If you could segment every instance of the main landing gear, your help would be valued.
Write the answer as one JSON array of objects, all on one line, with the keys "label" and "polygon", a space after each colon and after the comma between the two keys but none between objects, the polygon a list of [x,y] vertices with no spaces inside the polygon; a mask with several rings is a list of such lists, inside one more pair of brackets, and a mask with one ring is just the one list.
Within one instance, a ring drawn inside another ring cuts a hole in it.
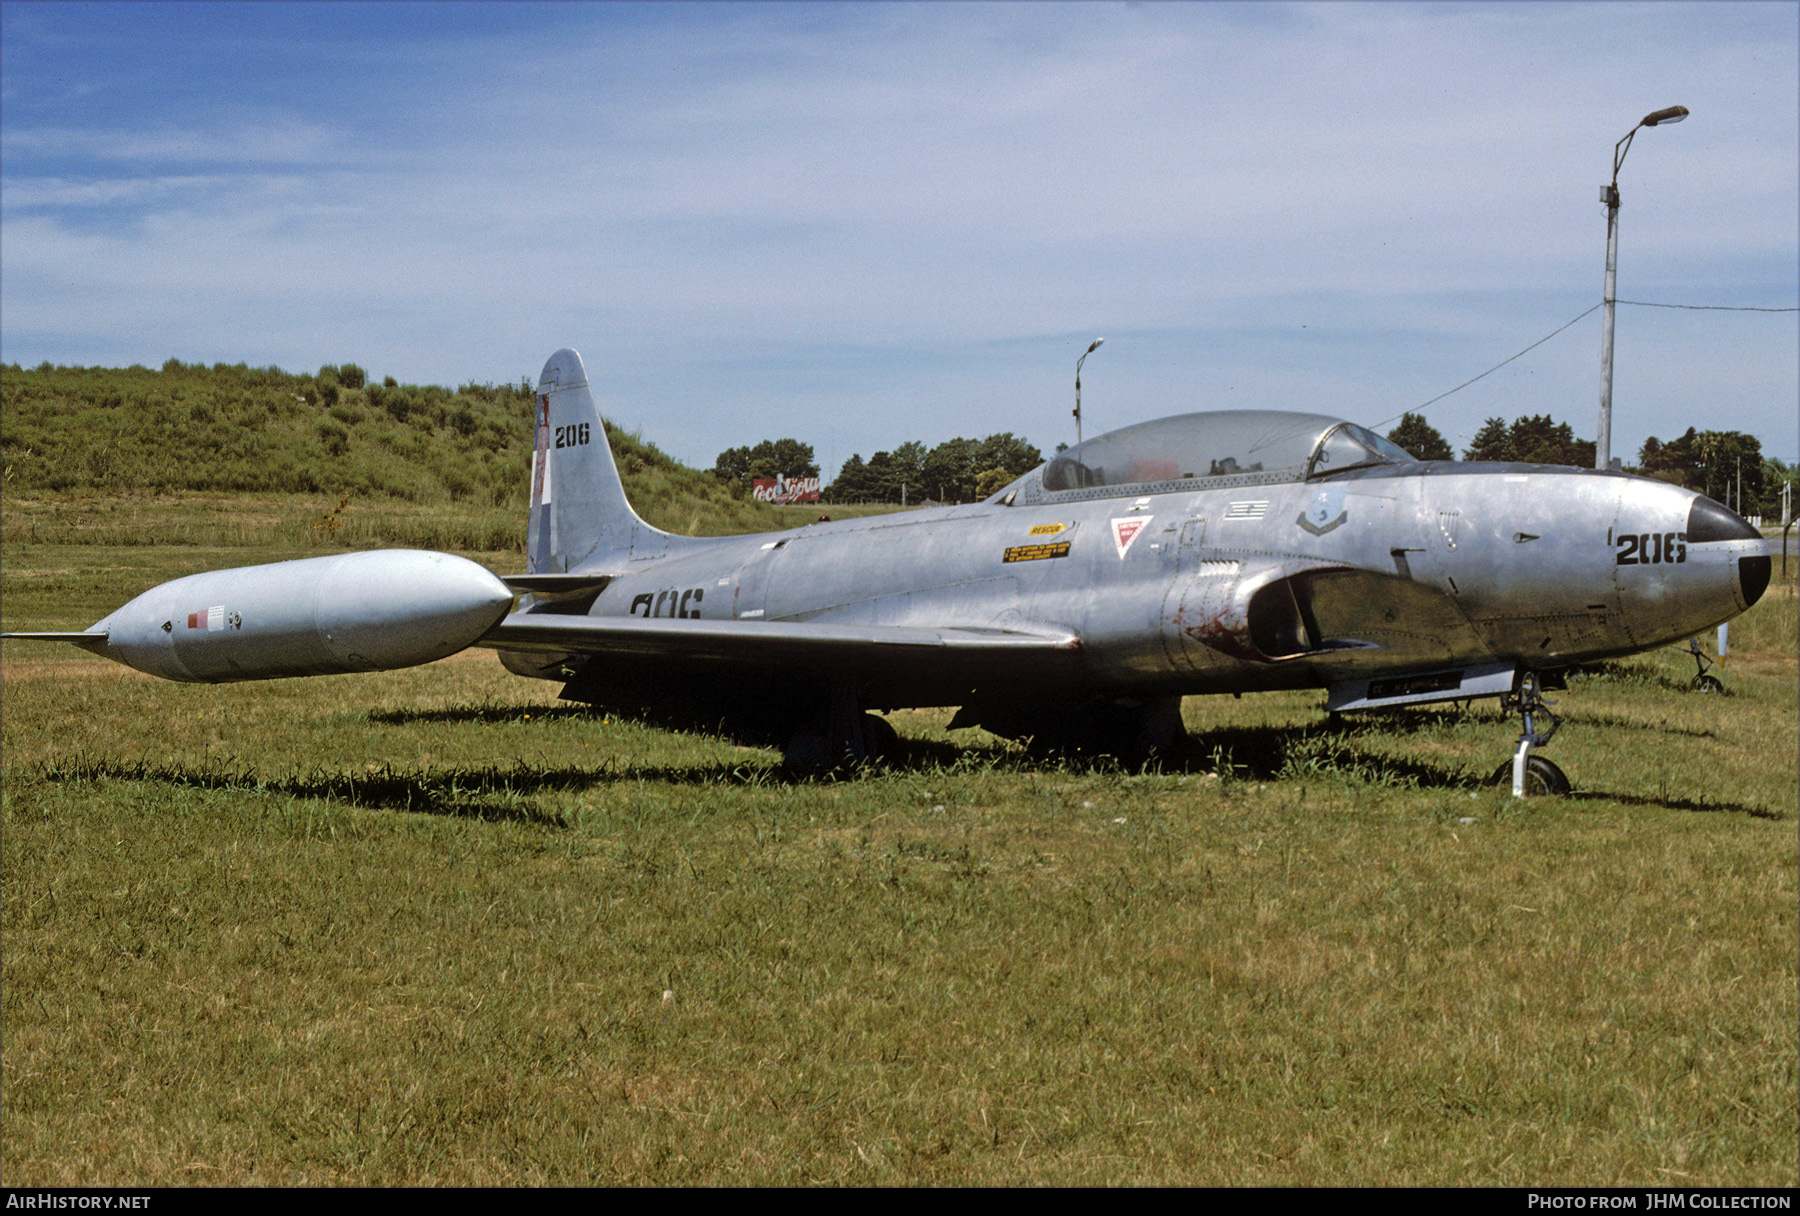
[{"label": "main landing gear", "polygon": [[1516,678],[1512,692],[1502,697],[1502,711],[1519,713],[1524,727],[1512,761],[1496,770],[1491,782],[1498,785],[1510,783],[1514,797],[1567,795],[1571,788],[1569,780],[1558,766],[1546,758],[1532,754],[1534,749],[1549,742],[1560,724],[1541,694],[1542,682],[1540,673],[1522,670]]},{"label": "main landing gear", "polygon": [[1137,772],[1159,760],[1170,762],[1179,757],[1188,738],[1182,721],[1180,695],[1143,698],[1096,697],[1074,701],[1061,701],[1050,698],[964,704],[948,726],[952,730],[977,726],[1004,737],[1024,742],[1033,755],[1046,758],[1113,757],[1126,769]]},{"label": "main landing gear", "polygon": [[790,734],[783,750],[783,767],[796,772],[847,773],[894,753],[899,740],[894,729],[884,718],[861,710],[853,685],[847,680],[833,681],[820,705],[798,722]]}]

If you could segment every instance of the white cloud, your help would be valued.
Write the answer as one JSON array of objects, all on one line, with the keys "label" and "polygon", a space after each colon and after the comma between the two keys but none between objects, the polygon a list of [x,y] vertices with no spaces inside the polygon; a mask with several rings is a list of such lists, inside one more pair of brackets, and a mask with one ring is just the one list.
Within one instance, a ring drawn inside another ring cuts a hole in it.
[{"label": "white cloud", "polygon": [[[316,62],[317,89],[247,104],[228,88],[74,122],[9,104],[4,134],[5,358],[99,361],[102,349],[307,366],[348,358],[414,380],[512,379],[561,344],[606,348],[615,406],[690,461],[771,431],[863,419],[847,445],[868,452],[930,429],[1024,429],[1065,393],[1062,353],[1097,332],[1115,334],[1096,382],[1128,387],[1142,409],[1201,408],[1209,391],[1343,403],[1433,395],[1534,340],[1599,298],[1605,218],[1597,199],[1613,144],[1644,111],[1679,101],[1695,111],[1686,125],[1641,133],[1622,178],[1621,295],[1791,305],[1796,286],[1796,37],[1753,6],[1333,6],[873,6],[592,9],[543,37],[526,9],[513,35],[359,44],[352,65]],[[1670,343],[1632,357],[1718,372],[1712,397],[1744,395],[1746,418],[1791,436],[1793,381],[1719,368],[1709,351],[1740,346],[1717,313],[1672,325]],[[1657,426],[1695,408],[1670,387],[1708,381],[1672,369],[1646,390]],[[1589,374],[1548,394],[1523,380],[1495,379],[1561,404],[1593,396]],[[8,97],[34,95],[9,58]]]},{"label": "white cloud", "polygon": [[113,128],[100,130],[50,126],[6,129],[3,149],[8,156],[53,155],[61,159],[82,159],[98,162],[175,162],[200,165],[220,163],[258,164],[283,163],[313,163],[341,151],[345,141],[329,128],[296,118],[283,121],[228,125],[215,129],[159,127],[147,130]]}]

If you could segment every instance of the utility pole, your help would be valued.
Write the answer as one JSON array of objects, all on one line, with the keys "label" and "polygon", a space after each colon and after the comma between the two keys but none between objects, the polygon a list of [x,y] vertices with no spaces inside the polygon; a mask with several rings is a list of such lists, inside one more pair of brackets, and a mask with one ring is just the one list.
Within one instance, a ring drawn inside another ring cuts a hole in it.
[{"label": "utility pole", "polygon": [[1596,469],[1604,470],[1610,467],[1614,324],[1616,297],[1617,225],[1620,200],[1617,183],[1619,171],[1638,129],[1679,122],[1690,114],[1684,106],[1672,106],[1649,114],[1615,146],[1612,182],[1601,190],[1600,201],[1607,206],[1608,230],[1606,261],[1599,417],[1596,445]]}]

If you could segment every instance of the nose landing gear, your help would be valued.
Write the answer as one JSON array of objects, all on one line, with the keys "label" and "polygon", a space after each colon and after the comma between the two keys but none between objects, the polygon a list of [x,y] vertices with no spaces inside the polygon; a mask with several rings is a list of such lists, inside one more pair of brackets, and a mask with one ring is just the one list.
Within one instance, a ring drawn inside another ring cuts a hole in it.
[{"label": "nose landing gear", "polygon": [[1513,691],[1502,698],[1501,705],[1504,711],[1517,713],[1521,716],[1523,729],[1512,761],[1496,770],[1491,780],[1495,785],[1506,785],[1509,779],[1514,797],[1567,795],[1571,788],[1569,780],[1558,766],[1546,758],[1532,754],[1534,749],[1549,742],[1560,724],[1541,694],[1541,675],[1532,671],[1521,671],[1515,681]]},{"label": "nose landing gear", "polygon": [[1713,664],[1706,657],[1701,649],[1698,637],[1689,638],[1686,650],[1695,658],[1697,671],[1690,684],[1691,691],[1713,694],[1722,694],[1725,690],[1721,680],[1707,671]]}]

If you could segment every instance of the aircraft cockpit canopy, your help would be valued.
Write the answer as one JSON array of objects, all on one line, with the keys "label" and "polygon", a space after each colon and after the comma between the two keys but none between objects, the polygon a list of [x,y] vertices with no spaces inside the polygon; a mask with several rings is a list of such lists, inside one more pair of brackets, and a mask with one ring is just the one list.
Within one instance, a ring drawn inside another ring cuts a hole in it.
[{"label": "aircraft cockpit canopy", "polygon": [[1296,481],[1374,464],[1412,463],[1414,458],[1395,445],[1359,425],[1323,415],[1264,411],[1232,411],[1190,414],[1153,421],[1107,433],[1059,453],[1043,468],[1042,489],[1047,493],[1229,479],[1233,482],[1264,483]]}]

